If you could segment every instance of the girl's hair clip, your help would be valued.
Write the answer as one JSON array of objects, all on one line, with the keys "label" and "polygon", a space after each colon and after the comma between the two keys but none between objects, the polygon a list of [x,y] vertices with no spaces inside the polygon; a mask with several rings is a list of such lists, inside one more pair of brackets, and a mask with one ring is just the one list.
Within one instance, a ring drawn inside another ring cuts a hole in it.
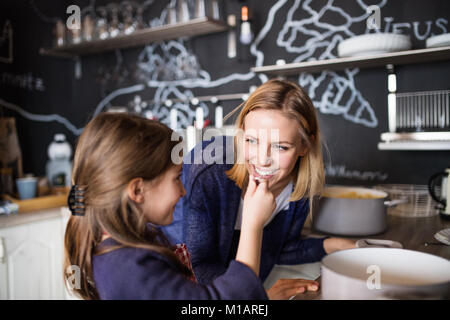
[{"label": "girl's hair clip", "polygon": [[68,197],[68,199],[67,203],[70,211],[71,211],[72,215],[79,216],[83,216],[85,215],[85,211],[84,196],[85,190],[81,188],[77,185],[76,184],[71,187]]}]

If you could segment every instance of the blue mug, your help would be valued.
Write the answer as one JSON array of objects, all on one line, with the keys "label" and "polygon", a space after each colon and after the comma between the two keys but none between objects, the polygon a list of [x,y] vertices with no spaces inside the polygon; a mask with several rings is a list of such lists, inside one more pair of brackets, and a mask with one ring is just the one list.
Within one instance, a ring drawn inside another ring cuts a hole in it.
[{"label": "blue mug", "polygon": [[39,180],[35,177],[28,177],[26,178],[20,178],[16,179],[16,183],[19,194],[20,199],[22,200],[34,198],[36,196],[37,186],[37,180]]}]

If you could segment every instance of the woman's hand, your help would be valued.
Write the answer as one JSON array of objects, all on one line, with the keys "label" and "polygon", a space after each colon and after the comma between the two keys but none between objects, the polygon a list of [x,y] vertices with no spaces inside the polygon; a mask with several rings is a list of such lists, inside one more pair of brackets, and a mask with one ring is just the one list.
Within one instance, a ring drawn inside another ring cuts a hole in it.
[{"label": "woman's hand", "polygon": [[268,188],[267,181],[261,180],[258,185],[252,176],[249,177],[249,182],[244,199],[242,218],[242,226],[253,227],[257,229],[262,229],[264,225],[269,219],[276,207],[275,199],[272,193]]},{"label": "woman's hand", "polygon": [[356,247],[356,242],[357,241],[348,239],[342,238],[327,238],[329,239],[325,239],[323,243],[325,252],[328,254],[332,253],[336,251],[348,249],[352,249]]},{"label": "woman's hand", "polygon": [[270,300],[286,300],[295,295],[309,291],[317,291],[319,287],[319,283],[315,281],[311,280],[299,279],[279,279],[271,288],[266,291],[268,296]]}]

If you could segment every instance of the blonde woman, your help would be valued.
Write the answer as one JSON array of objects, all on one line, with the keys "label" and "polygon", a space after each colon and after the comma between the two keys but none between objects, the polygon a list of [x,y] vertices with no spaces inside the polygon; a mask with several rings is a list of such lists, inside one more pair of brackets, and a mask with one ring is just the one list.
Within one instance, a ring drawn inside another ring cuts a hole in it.
[{"label": "blonde woman", "polygon": [[[320,139],[320,132],[313,104],[303,89],[293,82],[273,79],[267,82],[254,91],[244,104],[236,121],[236,127],[239,131],[235,138],[221,137],[209,141],[205,141],[191,152],[191,164],[184,163],[182,178],[187,194],[177,205],[174,214],[175,223],[164,230],[168,236],[186,244],[191,254],[193,268],[199,283],[207,283],[225,272],[230,261],[235,256],[241,231],[241,221],[243,206],[243,199],[250,175],[261,181],[266,181],[269,190],[276,199],[276,207],[269,219],[265,224],[261,255],[260,277],[264,282],[275,264],[288,265],[316,262],[321,260],[325,255],[336,250],[354,248],[354,241],[337,238],[317,238],[303,239],[300,234],[304,224],[312,209],[310,205],[312,197],[320,193],[324,182],[324,173]],[[267,292],[270,299],[283,299],[304,291],[317,289],[318,283],[311,281],[299,279],[278,282]],[[199,148],[210,153],[211,145],[215,145],[217,150],[212,153],[216,162],[204,161],[198,165]],[[233,164],[225,163],[231,150],[233,154]],[[222,149],[217,148],[219,140],[223,140]],[[223,159],[218,159],[218,155],[223,155]]]}]

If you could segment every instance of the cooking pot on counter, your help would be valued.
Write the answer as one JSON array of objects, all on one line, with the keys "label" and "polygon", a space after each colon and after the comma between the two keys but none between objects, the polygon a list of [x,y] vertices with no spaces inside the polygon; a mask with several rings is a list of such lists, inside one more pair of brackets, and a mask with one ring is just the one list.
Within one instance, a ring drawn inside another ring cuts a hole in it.
[{"label": "cooking pot on counter", "polygon": [[412,250],[385,248],[359,248],[334,252],[323,258],[321,268],[321,290],[323,299],[435,299],[450,299],[450,261],[440,257]]},{"label": "cooking pot on counter", "polygon": [[384,191],[366,188],[354,187],[333,186],[331,187],[326,187],[315,206],[313,218],[313,226],[315,230],[329,234],[351,236],[364,236],[378,234],[384,232],[387,227],[387,207],[396,205],[408,201],[404,199],[388,201],[388,194]]}]

